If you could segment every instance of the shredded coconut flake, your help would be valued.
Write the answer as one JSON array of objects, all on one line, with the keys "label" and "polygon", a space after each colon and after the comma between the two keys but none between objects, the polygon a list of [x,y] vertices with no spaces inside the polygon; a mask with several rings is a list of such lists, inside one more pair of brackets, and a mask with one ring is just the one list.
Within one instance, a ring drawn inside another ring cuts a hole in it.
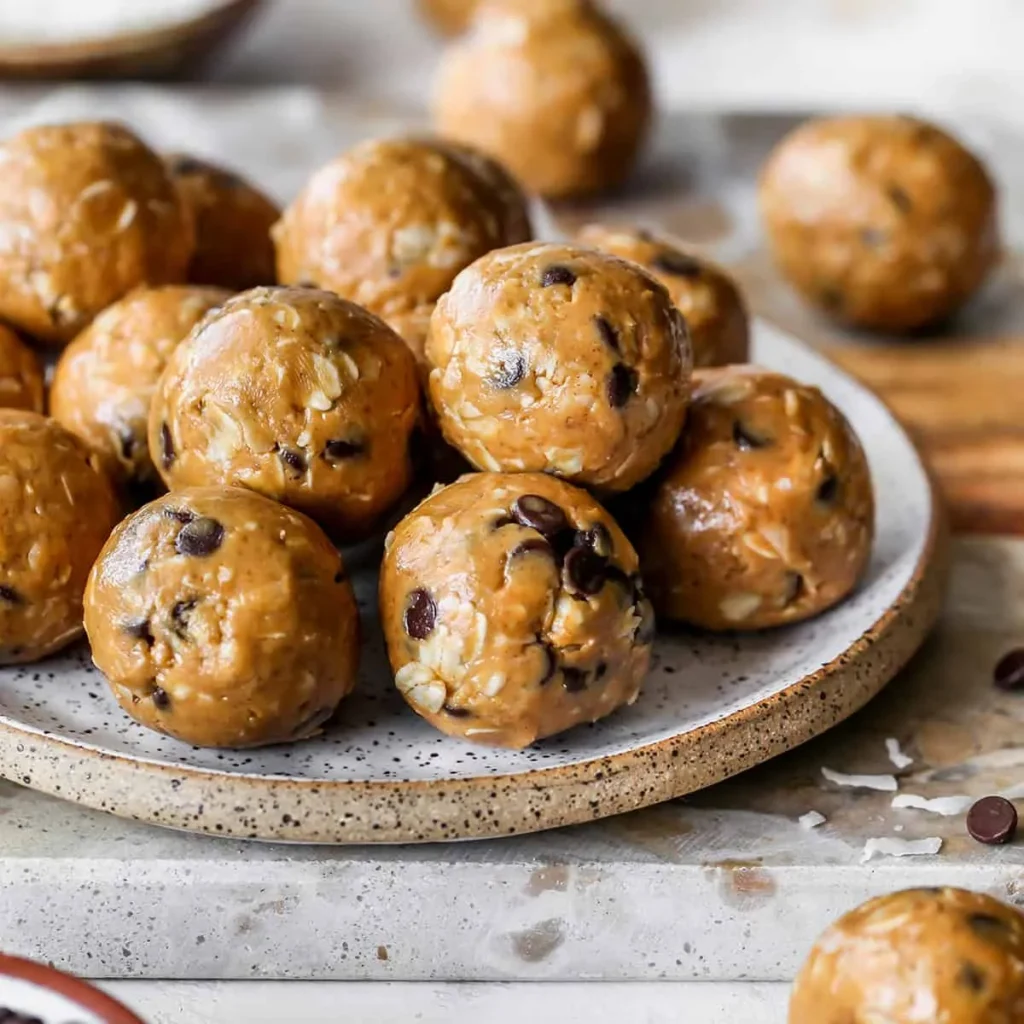
[{"label": "shredded coconut flake", "polygon": [[926,811],[944,816],[955,816],[968,810],[974,801],[971,797],[960,795],[932,798],[927,798],[909,793],[903,793],[893,798],[892,807],[896,809],[916,809]]},{"label": "shredded coconut flake", "polygon": [[862,788],[885,792],[898,792],[898,781],[893,775],[851,774],[840,773],[826,767],[822,767],[821,772],[825,779],[837,785],[852,788]]},{"label": "shredded coconut flake", "polygon": [[811,810],[798,818],[798,823],[802,828],[810,830],[819,826],[827,820],[821,813],[814,810]]},{"label": "shredded coconut flake", "polygon": [[862,863],[868,862],[877,856],[888,856],[897,857],[934,855],[940,852],[944,841],[940,838],[933,837],[917,840],[908,840],[882,837],[884,838],[871,838],[866,841],[861,859]]},{"label": "shredded coconut flake", "polygon": [[901,748],[899,741],[894,738],[886,738],[885,744],[889,758],[893,764],[898,769],[902,769],[908,767],[913,763],[913,759],[904,753]]}]

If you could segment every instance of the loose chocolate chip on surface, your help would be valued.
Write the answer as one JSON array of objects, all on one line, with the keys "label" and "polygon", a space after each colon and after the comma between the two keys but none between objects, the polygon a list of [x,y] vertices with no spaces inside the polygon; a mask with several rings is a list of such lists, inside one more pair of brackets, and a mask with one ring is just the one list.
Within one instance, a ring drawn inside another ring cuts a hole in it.
[{"label": "loose chocolate chip on surface", "polygon": [[406,633],[412,638],[418,640],[424,640],[429,636],[435,627],[437,611],[436,605],[431,595],[425,589],[419,588],[412,591],[409,595],[408,602],[404,615],[404,624]]},{"label": "loose chocolate chip on surface", "polygon": [[18,591],[14,588],[8,585],[0,584],[0,600],[9,604],[21,604],[23,600]]},{"label": "loose chocolate chip on surface", "polygon": [[820,483],[816,493],[816,500],[823,504],[832,504],[837,496],[839,488],[839,481],[837,476],[833,473],[828,473]]},{"label": "loose chocolate chip on surface", "polygon": [[973,992],[978,993],[982,992],[986,987],[986,978],[984,972],[974,964],[969,961],[965,961],[961,966],[957,974],[957,983],[961,986],[968,989]]},{"label": "loose chocolate chip on surface", "polygon": [[1024,690],[1024,648],[1015,648],[1006,653],[995,666],[993,677],[994,684],[999,688],[1008,691]]},{"label": "loose chocolate chip on surface", "polygon": [[171,608],[171,631],[181,639],[187,638],[188,624],[191,613],[198,603],[198,598],[191,598],[176,602]]},{"label": "loose chocolate chip on surface", "polygon": [[574,693],[582,691],[587,688],[587,675],[583,670],[575,668],[568,667],[562,669],[563,681],[563,686],[566,691],[570,693]]},{"label": "loose chocolate chip on surface", "polygon": [[620,408],[625,405],[638,388],[639,376],[636,370],[620,362],[613,367],[607,382],[607,393],[610,404],[615,408]]},{"label": "loose chocolate chip on surface", "polygon": [[700,275],[702,270],[700,262],[685,254],[675,251],[666,249],[653,258],[650,264],[653,269],[675,276],[696,277]]},{"label": "loose chocolate chip on surface", "polygon": [[278,456],[283,465],[296,477],[302,476],[306,470],[306,459],[302,452],[296,450],[285,448],[278,448]]},{"label": "loose chocolate chip on surface", "polygon": [[488,379],[495,388],[502,389],[510,389],[522,381],[526,374],[527,366],[525,357],[519,351],[504,349],[494,353],[492,361],[493,368],[489,373]]},{"label": "loose chocolate chip on surface", "polygon": [[175,451],[169,425],[165,422],[161,425],[160,434],[161,460],[163,468],[168,469],[173,463],[175,459]]},{"label": "loose chocolate chip on surface", "polygon": [[148,646],[152,646],[154,642],[154,637],[152,633],[150,623],[148,619],[127,620],[122,627],[122,631],[130,637],[144,641]]},{"label": "loose chocolate chip on surface", "polygon": [[617,353],[620,347],[618,333],[612,323],[604,316],[599,314],[594,316],[593,321],[596,329],[602,341],[610,348]]},{"label": "loose chocolate chip on surface", "polygon": [[326,461],[336,463],[360,455],[364,450],[363,445],[358,442],[338,439],[328,441],[323,452],[323,457]]},{"label": "loose chocolate chip on surface", "polygon": [[211,555],[221,546],[225,533],[224,528],[220,522],[210,517],[199,517],[184,525],[175,541],[175,549],[178,554],[188,556],[203,557]]},{"label": "loose chocolate chip on surface", "polygon": [[456,718],[463,718],[470,717],[472,713],[468,708],[446,704],[442,707],[444,712],[451,717]]},{"label": "loose chocolate chip on surface", "polygon": [[512,506],[511,513],[516,522],[525,527],[534,529],[549,539],[568,527],[568,519],[561,508],[547,499],[535,494],[527,494],[519,497]]},{"label": "loose chocolate chip on surface", "polygon": [[161,688],[157,687],[151,695],[154,705],[161,710],[169,708],[171,703],[170,698],[166,691]]},{"label": "loose chocolate chip on surface", "polygon": [[886,190],[888,196],[894,205],[903,213],[909,213],[913,206],[911,199],[907,192],[899,185],[895,183],[890,183]]},{"label": "loose chocolate chip on surface", "polygon": [[966,821],[968,833],[979,842],[988,845],[996,845],[1008,843],[1013,839],[1016,832],[1018,818],[1016,809],[1010,801],[1000,796],[987,796],[976,801],[968,811]]},{"label": "loose chocolate chip on surface", "polygon": [[733,441],[739,449],[745,451],[761,449],[766,447],[770,444],[769,440],[758,434],[738,420],[733,424]]},{"label": "loose chocolate chip on surface", "polygon": [[588,595],[595,595],[601,590],[607,577],[607,559],[588,547],[576,546],[569,551],[565,558],[564,573],[571,586],[580,593]]},{"label": "loose chocolate chip on surface", "polygon": [[572,286],[577,279],[575,273],[569,268],[563,265],[555,265],[547,266],[543,272],[541,278],[541,287],[550,287],[556,285],[563,285]]}]

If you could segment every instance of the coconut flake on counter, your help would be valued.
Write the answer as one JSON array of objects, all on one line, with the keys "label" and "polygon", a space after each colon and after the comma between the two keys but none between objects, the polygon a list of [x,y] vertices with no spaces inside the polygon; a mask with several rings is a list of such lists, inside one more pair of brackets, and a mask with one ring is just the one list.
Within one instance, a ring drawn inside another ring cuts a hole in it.
[{"label": "coconut flake on counter", "polygon": [[953,816],[964,813],[974,802],[973,798],[963,795],[955,795],[933,798],[927,798],[911,793],[901,793],[893,798],[891,806],[895,809],[915,809],[926,811],[944,816]]},{"label": "coconut flake on counter", "polygon": [[895,776],[888,774],[847,774],[838,772],[826,767],[822,767],[821,772],[825,779],[837,785],[852,788],[862,788],[885,792],[898,792],[898,784]]},{"label": "coconut flake on counter", "polygon": [[889,737],[885,741],[886,749],[890,760],[897,769],[902,769],[908,767],[912,764],[914,759],[905,754],[902,750],[898,739]]},{"label": "coconut flake on counter", "polygon": [[897,857],[934,855],[940,852],[944,841],[938,837],[932,837],[916,840],[905,840],[896,838],[880,837],[866,840],[860,863],[865,863],[877,856],[888,856]]},{"label": "coconut flake on counter", "polygon": [[815,810],[811,810],[798,818],[798,823],[801,828],[809,830],[817,827],[826,822],[826,816]]}]

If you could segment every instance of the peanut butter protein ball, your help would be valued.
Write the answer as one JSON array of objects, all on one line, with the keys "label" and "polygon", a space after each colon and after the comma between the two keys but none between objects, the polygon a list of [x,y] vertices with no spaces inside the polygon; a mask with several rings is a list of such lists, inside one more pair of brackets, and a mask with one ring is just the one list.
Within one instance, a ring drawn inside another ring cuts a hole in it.
[{"label": "peanut butter protein ball", "polygon": [[980,287],[999,257],[996,190],[983,164],[958,141],[934,125],[909,117],[847,117],[813,120],[796,129],[778,145],[761,174],[760,201],[769,243],[780,270],[807,300],[841,322],[869,329],[900,332],[929,326],[951,315]]},{"label": "peanut butter protein ball", "polygon": [[434,122],[440,134],[478,147],[504,163],[531,191],[554,198],[592,193],[621,184],[632,170],[650,125],[652,104],[644,58],[623,29],[588,0],[485,0],[475,15],[471,32],[451,46],[443,57],[435,85]]},{"label": "peanut butter protein ball", "polygon": [[42,413],[44,406],[44,379],[42,367],[38,358],[13,331],[0,325],[0,408],[22,409]]},{"label": "peanut butter protein ball", "polygon": [[37,660],[63,647],[82,634],[82,595],[90,568],[120,514],[112,487],[86,446],[57,423],[33,412],[0,409],[0,665]]},{"label": "peanut butter protein ball", "polygon": [[806,619],[837,603],[853,589],[866,567],[874,533],[874,502],[869,469],[860,443],[844,417],[818,390],[754,366],[698,370],[686,430],[654,482],[652,502],[634,534],[657,614],[710,629],[757,629]]},{"label": "peanut butter protein ball", "polygon": [[583,722],[595,721],[637,698],[650,658],[655,622],[638,577],[636,554],[614,521],[587,493],[544,474],[479,474],[468,475],[422,502],[388,537],[381,579],[381,617],[398,688],[414,710],[444,732],[481,743],[519,748]]},{"label": "peanut butter protein ball", "polygon": [[124,710],[142,724],[198,746],[242,748],[301,739],[315,734],[355,684],[359,641],[358,612],[337,550],[310,519],[271,500],[240,488],[197,488],[171,493],[144,507],[117,526],[91,572],[86,597],[86,626],[95,660]]},{"label": "peanut butter protein ball", "polygon": [[819,940],[793,985],[788,1024],[999,1024],[1014,1024],[1024,1019],[1024,916],[989,896],[953,888],[911,889],[873,899],[842,917]]},{"label": "peanut butter protein ball", "polygon": [[605,491],[625,491],[651,473],[677,439],[686,413],[692,357],[685,325],[664,287],[638,267],[598,251],[559,244],[529,243],[492,252],[461,273],[434,313],[425,354],[431,366],[430,395],[446,439],[477,468],[494,471],[544,471]]},{"label": "peanut butter protein ball", "polygon": [[64,344],[82,330],[96,314],[138,285],[183,282],[194,247],[193,221],[158,156],[128,130],[116,124],[82,123],[29,128],[8,139],[0,148],[0,316],[17,329],[51,344]]},{"label": "peanut butter protein ball", "polygon": [[353,540],[365,536],[405,490],[411,479],[409,440],[419,417],[419,396],[415,362],[404,342],[375,315],[329,292],[300,288],[261,288],[237,295],[208,316],[172,354],[151,403],[148,445],[164,481],[171,490],[189,486],[238,485],[263,493],[305,512],[340,539]]}]

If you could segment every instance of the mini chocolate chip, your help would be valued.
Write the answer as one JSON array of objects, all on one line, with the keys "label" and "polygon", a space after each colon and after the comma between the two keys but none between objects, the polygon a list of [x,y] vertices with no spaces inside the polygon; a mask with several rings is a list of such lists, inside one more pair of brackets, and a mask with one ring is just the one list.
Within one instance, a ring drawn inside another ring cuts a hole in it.
[{"label": "mini chocolate chip", "polygon": [[175,549],[177,553],[186,556],[204,557],[212,554],[221,546],[225,533],[224,528],[221,523],[211,517],[199,517],[184,525],[175,541]]},{"label": "mini chocolate chip", "polygon": [[1024,690],[1024,648],[1015,648],[1004,654],[995,667],[993,675],[994,684],[1000,689],[1011,692]]},{"label": "mini chocolate chip", "polygon": [[733,441],[740,450],[749,451],[769,447],[770,441],[766,438],[757,434],[738,420],[733,424]]},{"label": "mini chocolate chip", "polygon": [[638,388],[639,376],[636,370],[623,363],[618,363],[612,369],[607,382],[607,393],[610,404],[615,408],[620,408],[625,405]]},{"label": "mini chocolate chip", "polygon": [[207,165],[192,156],[186,155],[180,155],[173,158],[170,163],[170,167],[172,174],[179,175],[187,175],[200,173],[204,173],[207,169]]},{"label": "mini chocolate chip", "polygon": [[861,230],[860,234],[860,238],[863,244],[869,248],[878,248],[886,242],[888,235],[884,230],[869,227]]},{"label": "mini chocolate chip", "polygon": [[596,523],[587,530],[577,531],[575,535],[575,545],[589,547],[597,553],[605,557],[611,556],[613,552],[613,547],[610,533],[602,523]]},{"label": "mini chocolate chip", "polygon": [[538,643],[545,657],[545,669],[543,674],[539,681],[540,686],[546,685],[555,675],[557,668],[557,658],[554,650],[548,643],[538,640]]},{"label": "mini chocolate chip", "polygon": [[406,633],[412,638],[418,640],[424,640],[429,636],[435,627],[437,610],[434,600],[427,590],[419,588],[410,592],[404,616],[404,625]]},{"label": "mini chocolate chip", "polygon": [[823,504],[832,504],[838,495],[839,485],[838,477],[833,473],[829,472],[820,483],[816,493],[816,500]]},{"label": "mini chocolate chip", "polygon": [[166,691],[159,687],[152,691],[151,697],[154,704],[158,709],[164,710],[170,707],[171,701],[169,696]]},{"label": "mini chocolate chip", "polygon": [[187,638],[189,618],[192,611],[198,603],[198,598],[189,598],[175,603],[171,610],[171,630],[177,636],[183,639]]},{"label": "mini chocolate chip", "polygon": [[599,681],[606,675],[608,667],[607,663],[601,660],[598,664],[595,670],[594,677],[594,681]]},{"label": "mini chocolate chip", "polygon": [[185,524],[190,523],[196,519],[196,514],[190,510],[182,508],[170,508],[168,507],[163,509],[163,515],[180,523]]},{"label": "mini chocolate chip", "polygon": [[8,585],[0,584],[0,600],[10,604],[19,604],[23,603],[23,599],[18,591],[14,588]]},{"label": "mini chocolate chip", "polygon": [[565,557],[564,572],[568,581],[575,590],[586,595],[595,595],[602,589],[607,576],[607,559],[589,547],[577,546],[571,549]]},{"label": "mini chocolate chip", "polygon": [[556,285],[566,285],[571,287],[577,279],[575,273],[569,268],[563,265],[555,265],[547,266],[543,272],[541,278],[541,286],[546,288]]},{"label": "mini chocolate chip", "polygon": [[289,469],[295,477],[302,476],[305,472],[307,467],[305,457],[303,453],[296,450],[278,447],[278,456],[283,465]]},{"label": "mini chocolate chip", "polygon": [[161,424],[160,432],[161,454],[161,462],[164,469],[168,469],[173,463],[175,459],[175,451],[169,425],[165,422]]},{"label": "mini chocolate chip", "polygon": [[1003,942],[1010,931],[1005,921],[994,915],[981,912],[976,912],[968,915],[967,924],[977,935],[986,941],[995,942]]},{"label": "mini chocolate chip", "polygon": [[671,275],[691,278],[700,276],[702,269],[700,262],[692,257],[677,251],[665,249],[652,259],[650,265],[654,269]]},{"label": "mini chocolate chip", "polygon": [[151,630],[149,619],[137,619],[126,621],[122,626],[122,631],[127,635],[135,639],[144,641],[148,646],[152,646],[154,642],[154,637]]},{"label": "mini chocolate chip", "polygon": [[468,708],[446,704],[442,707],[444,712],[451,717],[456,718],[464,718],[469,717],[473,714]]},{"label": "mini chocolate chip", "polygon": [[986,987],[986,976],[982,970],[969,961],[965,961],[961,966],[957,975],[957,980],[958,984],[976,993],[982,992]]},{"label": "mini chocolate chip", "polygon": [[593,317],[593,322],[602,341],[615,352],[619,352],[620,348],[618,333],[612,323],[604,315],[598,314]]},{"label": "mini chocolate chip", "polygon": [[552,556],[553,552],[551,544],[544,537],[530,537],[518,544],[509,554],[510,559],[520,557],[534,552],[543,554],[548,556]]},{"label": "mini chocolate chip", "polygon": [[805,592],[806,585],[803,575],[794,571],[788,571],[786,575],[785,590],[785,603],[787,606],[792,604],[800,598]]},{"label": "mini chocolate chip", "polygon": [[904,214],[909,213],[912,209],[913,205],[909,195],[900,185],[891,182],[886,189],[887,194],[894,205]]},{"label": "mini chocolate chip", "polygon": [[341,568],[334,576],[334,583],[339,584],[345,581],[347,577],[346,576],[345,571]]},{"label": "mini chocolate chip", "polygon": [[975,802],[968,811],[966,821],[967,830],[972,837],[979,842],[988,845],[1000,845],[1010,842],[1014,837],[1017,829],[1018,817],[1016,809],[1010,801],[1000,796],[986,796]]},{"label": "mini chocolate chip", "polygon": [[568,527],[568,520],[563,510],[558,506],[544,497],[534,494],[527,494],[519,497],[512,506],[511,513],[517,523],[525,527],[535,529],[544,536],[550,539]]},{"label": "mini chocolate chip", "polygon": [[115,428],[120,445],[121,457],[126,460],[130,460],[134,452],[136,444],[136,434],[128,424],[120,423]]},{"label": "mini chocolate chip", "polygon": [[489,372],[488,380],[494,387],[502,390],[511,388],[520,383],[526,374],[527,366],[526,360],[522,353],[509,349],[502,349],[495,352],[492,358],[493,369]]},{"label": "mini chocolate chip", "polygon": [[337,439],[326,442],[322,457],[325,461],[337,463],[364,453],[364,445],[360,442]]},{"label": "mini chocolate chip", "polygon": [[563,682],[563,686],[566,692],[573,693],[584,691],[587,687],[587,673],[577,668],[567,667],[562,669]]}]

